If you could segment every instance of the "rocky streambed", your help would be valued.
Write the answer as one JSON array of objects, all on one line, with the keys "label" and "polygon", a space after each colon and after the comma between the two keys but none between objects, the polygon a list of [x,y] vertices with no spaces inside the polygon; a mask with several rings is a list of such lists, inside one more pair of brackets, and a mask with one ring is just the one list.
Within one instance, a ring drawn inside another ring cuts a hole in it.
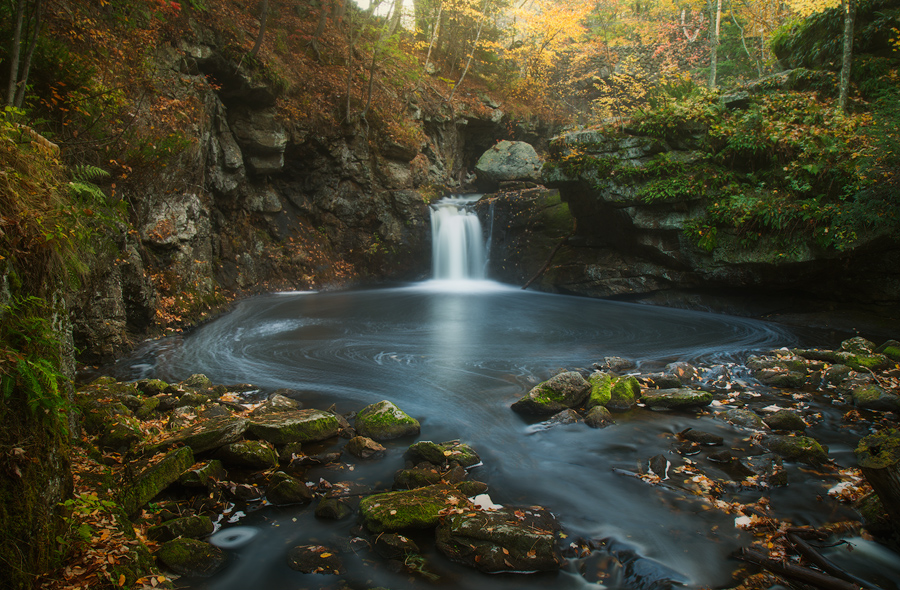
[{"label": "rocky streambed", "polygon": [[[332,409],[305,408],[290,389],[265,393],[249,385],[217,386],[200,374],[176,384],[148,378],[128,383],[102,377],[77,393],[84,424],[83,455],[76,459],[76,496],[69,519],[82,540],[71,548],[71,564],[46,587],[73,585],[228,587],[268,579],[249,564],[248,547],[256,547],[283,564],[279,579],[293,587],[323,588],[428,587],[520,587],[524,584],[660,589],[695,584],[674,560],[658,560],[622,534],[583,536],[578,522],[566,522],[557,506],[494,502],[504,491],[492,488],[492,468],[466,440],[433,441],[417,420],[386,399],[344,416]],[[614,431],[629,423],[672,420],[680,426],[630,447],[630,460],[612,468],[625,494],[647,487],[646,502],[663,502],[674,514],[689,505],[728,516],[722,521],[742,532],[742,552],[730,565],[734,588],[769,588],[788,580],[837,589],[855,583],[890,589],[900,573],[897,557],[873,560],[879,541],[896,546],[897,528],[858,468],[854,452],[873,457],[882,451],[872,437],[892,438],[900,410],[900,343],[890,341],[881,346],[853,337],[836,350],[780,349],[723,364],[677,362],[648,373],[621,357],[604,357],[590,370],[562,370],[509,404],[528,424],[526,436],[549,437],[557,429]],[[618,503],[615,498],[597,497],[598,513]],[[716,525],[702,534],[709,538],[733,536]],[[264,541],[276,528],[291,528],[292,534]],[[841,539],[853,544],[822,548]],[[674,530],[671,544],[683,543]]]}]

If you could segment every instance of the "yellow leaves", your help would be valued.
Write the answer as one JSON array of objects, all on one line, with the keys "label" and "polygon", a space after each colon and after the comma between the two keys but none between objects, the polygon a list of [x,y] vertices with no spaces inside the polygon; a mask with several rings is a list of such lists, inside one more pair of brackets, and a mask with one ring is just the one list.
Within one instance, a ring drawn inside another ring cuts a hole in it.
[{"label": "yellow leaves", "polygon": [[318,556],[321,558],[327,558],[332,556],[332,554],[330,553],[324,552],[326,553],[322,553]]},{"label": "yellow leaves", "polygon": [[117,584],[118,587],[123,587],[126,581],[126,577],[123,573],[119,577]]}]

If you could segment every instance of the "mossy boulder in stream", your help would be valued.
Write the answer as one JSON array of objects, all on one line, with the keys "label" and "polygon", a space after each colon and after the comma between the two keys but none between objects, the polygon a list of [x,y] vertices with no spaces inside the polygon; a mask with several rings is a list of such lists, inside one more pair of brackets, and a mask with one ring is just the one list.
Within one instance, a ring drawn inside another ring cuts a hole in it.
[{"label": "mossy boulder in stream", "polygon": [[479,464],[482,460],[471,446],[457,441],[452,441],[437,443],[430,441],[420,441],[410,446],[405,456],[415,463],[423,461],[437,465],[442,465],[446,463],[455,462],[466,468]]},{"label": "mossy boulder in stream", "polygon": [[250,424],[246,418],[224,417],[210,419],[198,424],[188,427],[153,447],[154,450],[170,448],[175,445],[182,444],[189,447],[196,453],[200,453],[218,448],[240,440]]},{"label": "mossy boulder in stream", "polygon": [[679,409],[692,408],[709,405],[712,402],[713,396],[711,392],[696,390],[682,387],[673,389],[651,389],[644,392],[641,399],[646,406],[651,408],[670,409]]},{"label": "mossy boulder in stream", "polygon": [[255,436],[275,444],[285,444],[295,442],[310,442],[321,441],[335,436],[340,432],[341,426],[336,416],[329,412],[316,409],[300,409],[295,411],[283,412],[277,412],[251,417],[248,430]]},{"label": "mossy boulder in stream", "polygon": [[537,385],[519,400],[512,405],[512,410],[526,414],[552,415],[566,409],[577,407],[584,403],[590,391],[590,385],[579,372],[572,371],[561,373]]},{"label": "mossy boulder in stream", "polygon": [[620,376],[607,372],[596,371],[589,376],[590,394],[585,406],[589,410],[595,407],[602,406],[615,411],[625,411],[634,406],[641,393],[640,384],[634,376]]},{"label": "mossy boulder in stream", "polygon": [[793,461],[815,466],[828,462],[828,449],[812,438],[804,436],[765,435],[760,442],[765,448],[786,460]]},{"label": "mossy boulder in stream", "polygon": [[559,526],[553,515],[546,509],[540,507],[516,508],[511,507],[493,511],[474,511],[451,515],[445,518],[437,530],[437,548],[452,560],[487,573],[511,572],[520,573],[558,570],[563,562],[558,547]]},{"label": "mossy boulder in stream", "polygon": [[304,482],[285,473],[279,471],[274,474],[270,480],[270,485],[266,494],[267,500],[274,505],[307,504],[312,501],[312,493]]},{"label": "mossy boulder in stream", "polygon": [[180,537],[197,539],[212,534],[215,528],[210,518],[204,515],[196,515],[173,519],[151,527],[147,530],[147,536],[152,539],[159,542],[169,541]]},{"label": "mossy boulder in stream", "polygon": [[236,467],[257,470],[267,470],[278,466],[278,457],[272,445],[265,441],[250,440],[231,443],[220,448],[217,452],[217,456],[223,463]]},{"label": "mossy boulder in stream", "polygon": [[881,387],[874,383],[870,383],[854,388],[851,393],[853,402],[855,406],[862,409],[882,411],[900,411],[900,396],[886,391]]},{"label": "mossy boulder in stream", "polygon": [[377,441],[389,440],[405,436],[413,436],[419,434],[420,430],[419,422],[404,412],[391,402],[385,400],[366,407],[357,414],[355,421],[355,428],[359,434]]},{"label": "mossy boulder in stream", "polygon": [[138,512],[141,507],[174,482],[195,463],[191,448],[183,447],[169,453],[157,464],[147,469],[139,475],[125,493],[122,502],[122,507],[129,516]]},{"label": "mossy boulder in stream", "polygon": [[900,343],[896,340],[888,340],[874,351],[877,353],[882,354],[895,361],[900,361]]},{"label": "mossy boulder in stream", "polygon": [[188,577],[210,577],[223,568],[227,559],[224,551],[208,543],[192,539],[181,538],[170,541],[162,545],[157,553],[158,558],[167,568],[180,575]]},{"label": "mossy boulder in stream", "polygon": [[409,529],[425,529],[437,526],[442,511],[449,508],[471,509],[472,505],[465,494],[454,486],[443,484],[439,484],[416,489],[378,494],[364,498],[359,505],[360,518],[365,527],[372,533],[379,533],[385,531],[399,531]]}]

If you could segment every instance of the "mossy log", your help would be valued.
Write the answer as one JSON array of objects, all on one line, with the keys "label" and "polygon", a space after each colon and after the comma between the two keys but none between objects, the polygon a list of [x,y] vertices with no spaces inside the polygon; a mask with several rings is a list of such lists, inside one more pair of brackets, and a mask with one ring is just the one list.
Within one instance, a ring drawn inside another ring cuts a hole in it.
[{"label": "mossy log", "polygon": [[888,513],[895,538],[900,538],[900,432],[896,429],[889,429],[865,437],[860,442],[856,449],[855,453],[862,472],[880,499]]}]

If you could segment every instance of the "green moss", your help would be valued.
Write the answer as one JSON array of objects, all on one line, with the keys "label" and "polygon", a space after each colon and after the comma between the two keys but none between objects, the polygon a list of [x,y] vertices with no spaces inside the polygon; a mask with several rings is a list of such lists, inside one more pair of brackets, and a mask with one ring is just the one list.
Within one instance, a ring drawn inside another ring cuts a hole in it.
[{"label": "green moss", "polygon": [[610,401],[612,394],[613,378],[609,373],[595,372],[588,378],[591,385],[591,390],[590,395],[586,404],[586,409],[590,409],[597,406],[605,406]]},{"label": "green moss", "polygon": [[251,419],[248,429],[252,434],[262,439],[278,445],[298,442],[302,443],[320,441],[336,436],[340,431],[341,426],[336,416],[330,412],[314,409],[302,409],[290,412],[259,416]]},{"label": "green moss", "polygon": [[389,440],[400,437],[418,434],[420,430],[420,423],[401,410],[391,402],[385,400],[366,407],[357,414],[355,421],[355,425],[359,434],[377,441]]},{"label": "green moss", "polygon": [[167,454],[159,463],[140,474],[124,494],[121,503],[126,513],[130,515],[138,512],[142,506],[158,494],[169,485],[177,481],[178,477],[194,464],[194,457],[189,447],[183,447]]},{"label": "green moss", "polygon": [[364,525],[373,533],[411,529],[433,528],[438,524],[441,511],[449,507],[472,507],[465,495],[453,486],[441,484],[411,490],[385,493],[367,497],[362,500],[359,507],[360,517]]},{"label": "green moss", "polygon": [[900,431],[892,428],[867,436],[860,440],[855,452],[859,465],[865,469],[884,469],[896,465],[900,460]]}]

